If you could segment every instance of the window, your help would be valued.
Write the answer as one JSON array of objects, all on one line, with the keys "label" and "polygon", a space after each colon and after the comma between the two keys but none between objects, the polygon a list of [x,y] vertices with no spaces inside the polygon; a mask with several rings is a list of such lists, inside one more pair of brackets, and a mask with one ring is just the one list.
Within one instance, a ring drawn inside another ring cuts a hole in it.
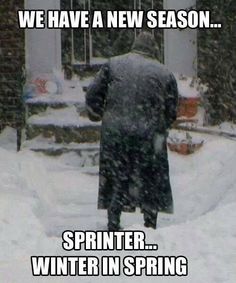
[{"label": "window", "polygon": [[[74,69],[74,67],[82,67],[86,66],[101,65],[107,58],[129,52],[131,48],[133,41],[139,30],[133,29],[101,29],[97,30],[93,29],[86,30],[76,29],[71,30],[62,30],[62,61],[65,67]],[[105,0],[61,0],[61,9],[86,10],[100,10],[104,11],[109,10],[133,10],[140,9],[144,10],[153,9],[161,9],[163,4],[161,0],[121,0],[117,1]],[[159,43],[161,54],[160,61],[163,61],[163,30],[155,30],[153,32],[156,39]]]}]

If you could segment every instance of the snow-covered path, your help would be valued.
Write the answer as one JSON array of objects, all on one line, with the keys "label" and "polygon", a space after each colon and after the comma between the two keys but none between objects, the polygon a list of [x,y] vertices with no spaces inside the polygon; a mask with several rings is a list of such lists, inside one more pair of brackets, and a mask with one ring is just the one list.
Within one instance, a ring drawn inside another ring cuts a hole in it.
[{"label": "snow-covered path", "polygon": [[[220,138],[204,136],[205,144],[202,149],[193,155],[184,157],[173,153],[169,153],[170,163],[171,179],[175,203],[175,215],[159,215],[158,227],[156,231],[143,228],[141,214],[122,214],[122,225],[127,230],[141,230],[145,231],[148,243],[155,243],[159,244],[159,250],[155,252],[135,251],[131,255],[162,255],[175,256],[182,255],[188,258],[189,268],[189,275],[185,277],[127,277],[123,276],[110,278],[96,277],[82,277],[78,278],[66,277],[58,278],[40,277],[31,277],[30,256],[41,255],[83,255],[90,252],[65,252],[61,247],[61,235],[64,230],[101,230],[106,228],[106,211],[97,211],[96,204],[98,180],[97,169],[88,169],[84,172],[76,167],[76,161],[71,155],[53,159],[42,156],[26,151],[16,154],[12,149],[9,137],[12,133],[8,131],[7,138],[3,134],[0,138],[0,258],[0,283],[63,282],[101,282],[113,280],[117,282],[165,282],[212,283],[236,283],[236,223],[235,219],[236,203],[236,176],[234,172],[236,165],[236,142]],[[106,255],[118,255],[114,252],[91,252],[99,257]],[[123,257],[130,253],[123,251],[118,254]]]}]

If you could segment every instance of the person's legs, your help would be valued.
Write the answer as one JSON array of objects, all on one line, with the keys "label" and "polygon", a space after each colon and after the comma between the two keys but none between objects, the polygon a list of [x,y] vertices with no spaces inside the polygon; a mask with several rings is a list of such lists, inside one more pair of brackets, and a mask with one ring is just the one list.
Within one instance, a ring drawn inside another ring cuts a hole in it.
[{"label": "person's legs", "polygon": [[147,140],[143,140],[142,143],[141,151],[139,151],[139,165],[140,187],[140,206],[143,213],[144,221],[144,226],[156,229],[157,215],[158,215],[157,194],[158,184],[157,186],[158,175],[154,170],[155,164],[153,164],[153,151],[151,141]]},{"label": "person's legs", "polygon": [[129,203],[129,199],[127,194],[127,190],[129,185],[129,181],[128,178],[123,179],[125,180],[119,181],[117,180],[116,186],[115,186],[113,195],[108,210],[108,230],[119,230],[120,228],[120,219],[122,210],[124,206],[128,203]]},{"label": "person's legs", "polygon": [[110,205],[108,209],[108,230],[111,231],[116,231],[120,230],[120,220],[122,209],[122,197],[121,192],[115,192],[111,201]]},{"label": "person's legs", "polygon": [[115,137],[114,142],[115,154],[111,169],[112,173],[113,193],[111,201],[108,210],[108,230],[120,230],[120,219],[123,208],[130,204],[129,192],[130,166],[131,166],[129,160],[130,156],[130,138],[128,134],[122,132]]},{"label": "person's legs", "polygon": [[145,209],[143,210],[144,222],[144,226],[150,228],[156,229],[157,218],[158,212],[156,209]]}]

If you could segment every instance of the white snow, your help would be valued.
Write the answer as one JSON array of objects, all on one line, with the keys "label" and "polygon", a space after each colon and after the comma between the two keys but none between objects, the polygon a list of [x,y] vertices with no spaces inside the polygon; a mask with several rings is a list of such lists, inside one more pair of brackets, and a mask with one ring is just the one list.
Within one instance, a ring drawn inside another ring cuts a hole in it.
[{"label": "white snow", "polygon": [[[106,211],[97,211],[96,206],[98,183],[97,168],[93,168],[88,175],[77,167],[71,155],[63,158],[50,158],[26,150],[16,153],[14,140],[15,132],[8,128],[0,136],[0,255],[0,283],[65,282],[110,282],[110,280],[118,282],[147,282],[226,283],[236,283],[236,223],[235,219],[236,203],[236,176],[234,172],[236,165],[236,142],[224,138],[202,135],[191,134],[205,141],[204,146],[195,154],[188,156],[182,156],[175,153],[169,152],[171,180],[175,204],[175,215],[160,215],[158,221],[158,229],[154,231],[143,227],[142,217],[139,213],[122,215],[122,224],[125,230],[142,230],[146,232],[147,243],[155,243],[159,245],[159,250],[154,252],[144,251],[110,251],[90,252],[86,251],[70,252],[63,251],[61,246],[62,242],[61,235],[64,230],[102,230],[106,228]],[[129,254],[136,255],[175,256],[182,255],[188,258],[189,273],[187,277],[126,277],[122,275],[118,277],[40,277],[33,277],[30,262],[30,256],[83,255],[95,255],[100,258],[106,255],[118,255],[122,258]]]},{"label": "white snow", "polygon": [[232,133],[236,135],[236,125],[228,122],[224,122],[220,124],[221,125],[215,126],[212,128],[214,129],[228,133]]},{"label": "white snow", "polygon": [[199,79],[191,77],[186,77],[182,75],[176,74],[175,75],[178,86],[178,90],[181,97],[190,98],[199,98],[206,92],[207,88],[208,87],[200,83]]},{"label": "white snow", "polygon": [[65,108],[57,109],[55,109],[48,107],[46,111],[36,115],[31,116],[28,120],[29,125],[30,124],[44,125],[65,126],[73,126],[78,127],[83,126],[100,125],[100,122],[92,122],[88,119],[81,116],[79,116],[79,114],[76,108],[76,106],[72,105]]},{"label": "white snow", "polygon": [[88,80],[84,80],[79,81],[76,77],[75,79],[63,81],[63,89],[62,94],[51,94],[39,95],[29,99],[27,99],[28,104],[29,103],[48,103],[46,104],[55,103],[65,103],[69,105],[77,103],[84,103],[84,92],[82,86],[88,84]]}]

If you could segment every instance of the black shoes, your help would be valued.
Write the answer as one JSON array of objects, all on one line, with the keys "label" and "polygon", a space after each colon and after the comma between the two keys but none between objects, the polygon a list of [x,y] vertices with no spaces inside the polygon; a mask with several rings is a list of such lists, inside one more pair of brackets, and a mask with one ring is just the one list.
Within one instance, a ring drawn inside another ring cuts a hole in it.
[{"label": "black shoes", "polygon": [[118,231],[122,230],[121,226],[120,225],[120,217],[118,218],[119,217],[110,218],[112,217],[108,218],[108,231]]},{"label": "black shoes", "polygon": [[108,224],[108,231],[113,231],[114,232],[122,230],[121,226],[118,224],[119,225]]},{"label": "black shoes", "polygon": [[151,228],[156,229],[157,217],[158,212],[155,210],[145,211],[145,210],[143,211],[144,215],[144,226],[148,228]]},{"label": "black shoes", "polygon": [[151,222],[147,221],[145,221],[144,224],[145,227],[150,228],[156,229],[156,223]]},{"label": "black shoes", "polygon": [[120,221],[121,212],[112,213],[112,212],[108,210],[108,231],[119,231],[121,230]]},{"label": "black shoes", "polygon": [[[122,230],[121,226],[120,225],[120,220],[121,212],[119,211],[115,211],[115,214],[113,211],[109,210],[108,211],[108,231],[118,231]],[[157,217],[158,213],[156,210],[143,210],[144,222],[144,226],[148,228],[156,229],[157,225],[156,226],[157,221]]]}]

